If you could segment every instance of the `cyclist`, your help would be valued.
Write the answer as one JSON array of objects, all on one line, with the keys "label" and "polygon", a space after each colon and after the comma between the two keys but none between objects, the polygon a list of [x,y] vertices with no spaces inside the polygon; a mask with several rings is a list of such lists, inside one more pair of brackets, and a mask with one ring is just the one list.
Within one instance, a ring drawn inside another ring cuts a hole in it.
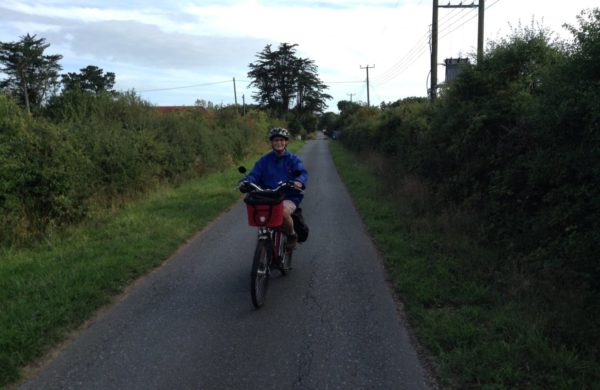
[{"label": "cyclist", "polygon": [[290,250],[295,248],[297,241],[297,236],[294,230],[292,217],[291,216],[299,205],[303,198],[303,192],[299,190],[305,189],[308,178],[308,174],[300,158],[287,150],[290,134],[287,129],[277,127],[269,130],[268,136],[271,143],[272,151],[264,155],[257,161],[249,174],[242,180],[240,188],[244,189],[243,182],[252,182],[264,188],[276,188],[280,182],[287,181],[293,181],[294,185],[294,189],[286,190],[283,203],[284,209],[284,221],[282,227],[282,231],[288,236],[287,247]]}]

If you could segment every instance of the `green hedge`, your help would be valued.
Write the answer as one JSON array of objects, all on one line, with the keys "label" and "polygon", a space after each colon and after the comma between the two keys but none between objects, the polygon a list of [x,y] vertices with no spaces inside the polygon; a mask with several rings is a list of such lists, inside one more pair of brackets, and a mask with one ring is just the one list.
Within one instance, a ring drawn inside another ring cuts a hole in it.
[{"label": "green hedge", "polygon": [[228,166],[259,150],[264,149],[268,118],[260,112],[253,112],[241,117],[233,107],[207,110],[200,108],[185,111],[162,113],[132,93],[95,95],[77,92],[71,92],[52,98],[42,116],[30,117],[5,95],[0,95],[0,242],[10,245],[52,233],[52,229],[81,220],[98,207],[117,207],[124,201],[165,182],[176,184],[193,177]]},{"label": "green hedge", "polygon": [[578,28],[571,28],[575,41],[567,43],[554,41],[547,30],[526,28],[514,31],[512,35],[491,44],[482,62],[468,69],[442,90],[440,97],[434,105],[423,99],[404,99],[381,110],[361,109],[346,119],[341,140],[355,150],[374,150],[392,160],[395,171],[417,176],[428,183],[434,196],[429,208],[439,210],[458,209],[474,217],[478,224],[470,230],[478,233],[473,239],[499,253],[491,272],[497,272],[508,293],[533,296],[536,312],[544,312],[544,329],[558,341],[576,345],[594,354],[600,341],[600,264],[596,243],[600,242],[600,97],[598,65],[600,61],[600,11],[596,9],[580,15]]}]

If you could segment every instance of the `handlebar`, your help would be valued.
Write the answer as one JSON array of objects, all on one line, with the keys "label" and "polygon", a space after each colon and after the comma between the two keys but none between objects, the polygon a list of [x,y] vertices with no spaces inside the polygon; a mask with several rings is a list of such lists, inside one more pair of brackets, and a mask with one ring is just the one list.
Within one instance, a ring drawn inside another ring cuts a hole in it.
[{"label": "handlebar", "polygon": [[[256,184],[249,181],[243,181],[238,184],[238,188],[241,192],[278,192],[282,191],[286,189],[293,189],[298,191],[302,191],[296,188],[293,181],[280,182],[276,188],[272,189],[266,189],[261,187]],[[244,186],[250,187],[250,190],[244,191]]]}]

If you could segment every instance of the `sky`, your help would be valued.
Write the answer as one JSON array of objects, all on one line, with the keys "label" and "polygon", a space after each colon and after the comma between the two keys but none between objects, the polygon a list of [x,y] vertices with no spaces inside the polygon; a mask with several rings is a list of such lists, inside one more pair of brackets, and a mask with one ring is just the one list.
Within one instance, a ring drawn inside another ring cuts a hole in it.
[{"label": "sky", "polygon": [[[248,66],[268,44],[275,50],[282,43],[297,44],[296,56],[314,61],[320,80],[329,87],[325,92],[333,97],[327,101],[329,111],[336,111],[338,101],[347,100],[375,105],[413,96],[427,96],[430,68],[429,34],[432,20],[432,0],[186,0],[155,0],[133,1],[111,0],[1,0],[0,5],[0,42],[15,42],[28,33],[44,39],[51,45],[44,54],[62,54],[62,72],[78,72],[90,64],[116,74],[115,90],[134,91],[145,100],[157,106],[192,105],[199,99],[216,104],[255,103],[251,96],[257,92],[249,87]],[[598,0],[485,0],[485,43],[507,37],[520,26],[540,25],[550,30],[559,39],[568,40],[573,37],[562,27],[565,23],[577,26],[576,17],[582,10],[598,7]],[[438,61],[442,63],[445,58],[470,57],[477,49],[477,8],[440,8]],[[461,0],[440,0],[440,5],[461,4]],[[445,69],[441,64],[438,68],[438,81],[443,82]],[[462,4],[469,5],[477,0],[462,0]]]}]

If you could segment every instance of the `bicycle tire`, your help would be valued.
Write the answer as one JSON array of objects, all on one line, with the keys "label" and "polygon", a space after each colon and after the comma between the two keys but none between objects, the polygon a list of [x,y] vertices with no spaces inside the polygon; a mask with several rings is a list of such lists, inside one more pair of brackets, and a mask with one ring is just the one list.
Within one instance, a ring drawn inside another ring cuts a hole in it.
[{"label": "bicycle tire", "polygon": [[251,294],[253,305],[258,309],[264,305],[268,288],[270,273],[269,267],[271,262],[271,247],[270,242],[263,240],[259,240],[257,244],[254,256],[251,273]]}]

